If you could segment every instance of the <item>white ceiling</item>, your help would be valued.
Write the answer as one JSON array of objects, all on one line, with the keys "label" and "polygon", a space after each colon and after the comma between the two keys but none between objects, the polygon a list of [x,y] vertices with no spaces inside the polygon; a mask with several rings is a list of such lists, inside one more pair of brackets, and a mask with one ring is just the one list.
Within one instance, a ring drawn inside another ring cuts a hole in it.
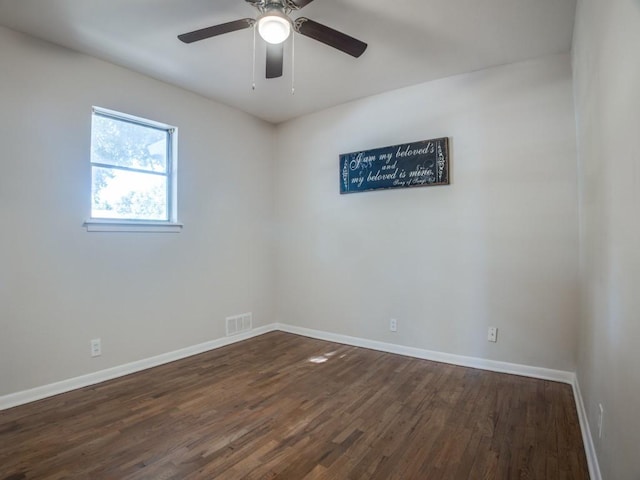
[{"label": "white ceiling", "polygon": [[188,45],[176,40],[178,34],[229,21],[255,16],[256,10],[243,0],[0,0],[0,24],[97,57],[182,87],[275,123],[365,96],[456,74],[570,50],[576,0],[316,0],[301,10],[291,14],[293,18],[305,16],[362,40],[370,45],[359,60],[301,35],[295,36],[295,95],[291,95],[292,66],[290,39],[285,48],[284,77],[268,80],[264,78],[264,42],[257,40],[256,90],[252,92],[252,29],[238,31]]}]

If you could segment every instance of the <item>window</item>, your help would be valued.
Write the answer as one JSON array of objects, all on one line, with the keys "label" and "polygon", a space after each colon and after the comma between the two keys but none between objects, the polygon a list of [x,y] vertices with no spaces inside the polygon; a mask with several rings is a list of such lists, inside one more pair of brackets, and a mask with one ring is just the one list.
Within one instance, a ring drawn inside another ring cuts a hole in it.
[{"label": "window", "polygon": [[91,141],[91,163],[92,177],[91,200],[91,219],[86,223],[90,230],[97,230],[96,225],[107,226],[117,225],[138,227],[164,225],[176,225],[176,173],[177,129],[164,124],[94,107],[92,118]]}]

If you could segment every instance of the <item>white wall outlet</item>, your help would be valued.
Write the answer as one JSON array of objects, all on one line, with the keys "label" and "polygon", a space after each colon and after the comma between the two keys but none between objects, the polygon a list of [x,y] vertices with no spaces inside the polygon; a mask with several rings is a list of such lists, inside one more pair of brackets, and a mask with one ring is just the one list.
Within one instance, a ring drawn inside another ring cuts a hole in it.
[{"label": "white wall outlet", "polygon": [[603,418],[604,412],[602,404],[599,404],[599,408],[598,425],[598,438],[601,438],[602,436],[603,422]]},{"label": "white wall outlet", "polygon": [[96,357],[101,355],[101,339],[99,338],[97,339],[92,339],[90,342],[90,351],[91,357]]},{"label": "white wall outlet", "polygon": [[490,342],[497,342],[497,335],[498,331],[497,327],[489,327],[488,330],[487,340]]},{"label": "white wall outlet", "polygon": [[393,332],[397,332],[397,319],[395,319],[391,318],[389,324],[389,330]]}]

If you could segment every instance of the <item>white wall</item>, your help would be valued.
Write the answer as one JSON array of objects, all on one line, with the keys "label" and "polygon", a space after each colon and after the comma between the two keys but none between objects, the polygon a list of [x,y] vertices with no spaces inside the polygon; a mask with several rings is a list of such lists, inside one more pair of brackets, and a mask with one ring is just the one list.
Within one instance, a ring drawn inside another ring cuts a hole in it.
[{"label": "white wall", "polygon": [[[640,476],[640,372],[640,142],[640,0],[580,0],[578,4],[573,55],[581,192],[581,230],[582,326],[579,351],[578,376],[604,479],[637,480]],[[598,438],[598,404],[604,407],[602,438]]]},{"label": "white wall", "polygon": [[[288,324],[432,350],[570,371],[575,368],[578,303],[578,242],[577,179],[570,57],[561,55],[450,78],[371,97],[291,121],[279,126],[276,149],[277,320]],[[338,154],[443,136],[451,137],[451,186],[403,189],[339,195]],[[486,342],[487,326],[499,327],[498,344]],[[398,333],[389,332],[388,323],[391,317],[399,319]]]},{"label": "white wall", "polygon": [[[272,251],[267,241],[273,204],[270,176],[275,128],[246,114],[127,70],[0,28],[0,165],[0,215],[3,229],[0,239],[0,395],[38,386],[189,346],[224,336],[224,316],[252,311],[256,326],[273,322]],[[92,104],[179,126],[179,219],[186,226],[180,234],[87,233],[81,224],[89,215],[90,183],[89,151]],[[89,355],[89,339],[101,337],[104,356],[92,360]]]}]

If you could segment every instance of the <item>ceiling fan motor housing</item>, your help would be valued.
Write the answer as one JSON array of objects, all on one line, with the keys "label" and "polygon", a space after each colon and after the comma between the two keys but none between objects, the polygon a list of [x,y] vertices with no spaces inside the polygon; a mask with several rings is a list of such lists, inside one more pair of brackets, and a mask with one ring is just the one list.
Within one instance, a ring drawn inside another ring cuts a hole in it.
[{"label": "ceiling fan motor housing", "polygon": [[264,12],[258,17],[257,21],[259,34],[266,42],[273,44],[279,44],[285,41],[290,35],[292,27],[291,21],[284,11],[282,5],[273,3],[268,5]]}]

